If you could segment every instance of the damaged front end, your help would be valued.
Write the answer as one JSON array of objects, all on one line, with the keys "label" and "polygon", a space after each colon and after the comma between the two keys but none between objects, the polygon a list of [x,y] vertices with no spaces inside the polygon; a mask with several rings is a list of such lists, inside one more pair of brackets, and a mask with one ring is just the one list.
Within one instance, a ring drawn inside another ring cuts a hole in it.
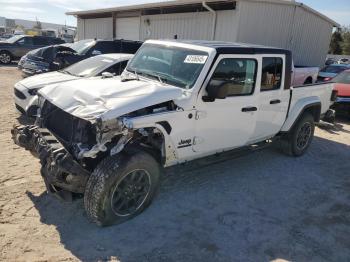
[{"label": "damaged front end", "polygon": [[124,116],[106,121],[103,121],[99,118],[93,122],[73,116],[46,100],[41,106],[40,115],[38,117],[35,125],[23,126],[22,125],[16,126],[12,129],[12,138],[16,144],[30,151],[35,157],[39,158],[42,166],[41,173],[47,187],[48,192],[54,193],[60,197],[67,200],[72,199],[73,193],[82,194],[84,193],[87,180],[100,161],[106,157],[120,153],[127,145],[141,145],[146,148],[159,152],[160,159],[164,152],[164,141],[161,132],[151,128],[147,128],[139,130],[134,130],[130,120],[134,117],[147,115],[163,111],[175,110],[176,108],[173,102],[167,102],[136,111]]},{"label": "damaged front end", "polygon": [[60,142],[48,129],[35,126],[20,126],[14,126],[11,132],[14,142],[18,145],[28,150],[36,157],[40,159],[41,166],[41,174],[45,183],[48,192],[53,193],[65,200],[71,200],[73,196],[71,193],[75,193],[79,194],[84,193],[86,183],[90,174],[90,172],[82,167],[64,147]]}]

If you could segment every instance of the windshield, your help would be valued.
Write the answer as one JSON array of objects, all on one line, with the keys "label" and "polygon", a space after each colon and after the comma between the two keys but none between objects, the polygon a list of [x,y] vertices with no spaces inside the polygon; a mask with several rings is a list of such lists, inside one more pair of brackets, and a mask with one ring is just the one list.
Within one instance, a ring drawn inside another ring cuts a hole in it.
[{"label": "windshield", "polygon": [[63,70],[62,71],[62,72],[67,73],[71,75],[82,77],[86,77],[95,76],[99,74],[104,68],[110,65],[111,66],[118,61],[115,59],[110,58],[103,55],[99,55],[99,56],[92,57],[79,62],[70,66]]},{"label": "windshield", "polygon": [[208,53],[190,49],[175,47],[167,47],[162,45],[150,44],[144,44],[134,57],[130,62],[127,68],[127,71],[154,78],[159,80],[159,81],[174,85],[179,87],[188,89],[193,87],[208,57]]},{"label": "windshield", "polygon": [[346,71],[339,74],[339,75],[334,78],[333,78],[332,82],[340,83],[345,84],[350,84],[350,71]]},{"label": "windshield", "polygon": [[348,67],[342,66],[328,66],[324,68],[320,71],[322,72],[331,73],[339,73],[347,69],[348,69]]},{"label": "windshield", "polygon": [[15,43],[15,42],[23,37],[22,35],[17,35],[15,36],[14,36],[6,40],[6,42],[11,43]]},{"label": "windshield", "polygon": [[77,54],[82,55],[84,55],[89,49],[89,48],[95,44],[95,41],[90,39],[88,40],[82,40],[75,43],[69,46],[71,48],[77,52]]}]

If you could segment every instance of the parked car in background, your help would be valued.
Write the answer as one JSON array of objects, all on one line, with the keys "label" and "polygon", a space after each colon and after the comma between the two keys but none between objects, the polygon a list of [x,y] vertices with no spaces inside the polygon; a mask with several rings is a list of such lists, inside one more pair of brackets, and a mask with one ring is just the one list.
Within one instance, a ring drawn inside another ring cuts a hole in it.
[{"label": "parked car in background", "polygon": [[148,40],[129,63],[122,76],[105,80],[97,78],[80,80],[47,86],[39,91],[40,115],[37,119],[37,125],[17,126],[12,129],[12,137],[15,143],[28,150],[40,160],[42,176],[48,191],[67,200],[77,194],[84,194],[84,206],[89,219],[101,226],[124,222],[138,215],[150,205],[160,186],[162,168],[171,166],[234,149],[245,149],[249,147],[267,146],[270,140],[279,139],[286,153],[292,156],[301,156],[308,150],[314,135],[315,125],[332,104],[333,84],[327,83],[291,88],[292,54],[287,50],[230,43],[221,43],[205,41],[164,41]]},{"label": "parked car in background", "polygon": [[28,76],[58,70],[90,57],[101,54],[116,53],[125,53],[134,54],[142,44],[142,42],[125,40],[93,40],[82,40],[72,44],[68,44],[45,47],[32,52],[27,55],[24,62],[19,61],[19,68],[22,68],[23,76]]},{"label": "parked car in background", "polygon": [[344,112],[350,115],[350,69],[344,71],[334,78],[332,81],[336,83],[334,89],[338,92],[336,101],[333,107],[337,112]]},{"label": "parked car in background", "polygon": [[18,69],[22,69],[22,76],[24,77],[31,76],[37,74],[44,73],[52,71],[56,71],[61,68],[57,62],[56,62],[61,56],[65,56],[70,55],[76,52],[70,48],[71,44],[64,43],[66,44],[48,46],[31,51],[21,58],[18,64]]},{"label": "parked car in background", "polygon": [[338,62],[336,59],[332,58],[328,58],[325,63],[325,65],[337,64]]},{"label": "parked car in background", "polygon": [[317,80],[319,81],[317,82],[325,82],[330,81],[340,73],[347,69],[350,69],[350,65],[337,64],[333,64],[328,66],[327,66],[320,70]]},{"label": "parked car in background", "polygon": [[4,41],[14,36],[12,35],[14,34],[4,34],[0,36],[0,41]]},{"label": "parked car in background", "polygon": [[4,41],[0,41],[0,63],[7,64],[11,63],[11,61],[15,60],[20,58],[30,51],[38,48],[50,45],[57,44],[61,44],[65,42],[59,38],[50,37],[38,36],[16,35]]},{"label": "parked car in background", "polygon": [[15,105],[18,111],[30,117],[35,116],[38,106],[37,91],[47,85],[60,83],[79,79],[98,76],[109,77],[121,74],[125,68],[128,62],[134,55],[128,54],[103,54],[105,55],[100,55],[83,60],[62,70],[38,75],[27,78],[15,84],[14,91],[14,95]]},{"label": "parked car in background", "polygon": [[316,83],[319,72],[319,68],[317,67],[309,67],[295,66],[293,70],[293,78],[292,85],[294,86],[298,86],[303,85]]},{"label": "parked car in background", "polygon": [[339,60],[338,63],[339,64],[350,64],[350,59],[346,58],[343,58]]}]

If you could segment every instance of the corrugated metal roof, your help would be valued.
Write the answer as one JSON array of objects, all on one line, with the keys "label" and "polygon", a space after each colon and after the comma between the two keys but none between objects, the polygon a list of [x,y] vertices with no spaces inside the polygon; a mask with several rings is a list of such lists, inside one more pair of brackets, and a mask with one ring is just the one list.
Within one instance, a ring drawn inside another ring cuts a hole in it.
[{"label": "corrugated metal roof", "polygon": [[[67,15],[73,15],[77,16],[82,15],[97,14],[109,12],[132,11],[136,10],[140,10],[150,8],[158,8],[170,6],[179,6],[189,4],[198,4],[204,2],[199,0],[171,0],[169,1],[161,1],[149,3],[134,5],[128,5],[120,6],[109,8],[89,10],[82,11],[66,12]],[[302,3],[297,2],[294,0],[236,0],[239,1],[247,1],[262,2],[266,2],[299,6],[303,8],[309,12],[314,14],[314,15],[318,16],[327,21],[336,27],[340,27],[340,24],[339,24],[333,20],[317,11],[306,5]],[[219,0],[206,0],[207,3],[213,2],[217,2]]]}]

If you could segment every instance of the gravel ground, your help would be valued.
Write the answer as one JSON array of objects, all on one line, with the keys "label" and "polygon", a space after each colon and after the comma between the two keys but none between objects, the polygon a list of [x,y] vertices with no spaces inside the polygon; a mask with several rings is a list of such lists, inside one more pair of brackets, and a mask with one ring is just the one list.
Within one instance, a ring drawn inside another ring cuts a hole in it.
[{"label": "gravel ground", "polygon": [[10,129],[16,121],[25,122],[14,110],[12,96],[14,83],[20,79],[20,74],[15,67],[0,67],[0,261],[146,261],[270,261],[274,260],[303,261],[350,261],[350,120],[338,119],[336,126],[326,125],[316,129],[316,136],[308,153],[300,158],[291,158],[272,148],[247,154],[239,159],[234,153],[221,157],[212,157],[168,170],[163,180],[160,194],[148,210],[134,219],[121,225],[107,228],[99,228],[87,221],[81,200],[71,203],[63,203],[47,194],[39,173],[39,162],[27,152],[14,145],[10,137]]}]

